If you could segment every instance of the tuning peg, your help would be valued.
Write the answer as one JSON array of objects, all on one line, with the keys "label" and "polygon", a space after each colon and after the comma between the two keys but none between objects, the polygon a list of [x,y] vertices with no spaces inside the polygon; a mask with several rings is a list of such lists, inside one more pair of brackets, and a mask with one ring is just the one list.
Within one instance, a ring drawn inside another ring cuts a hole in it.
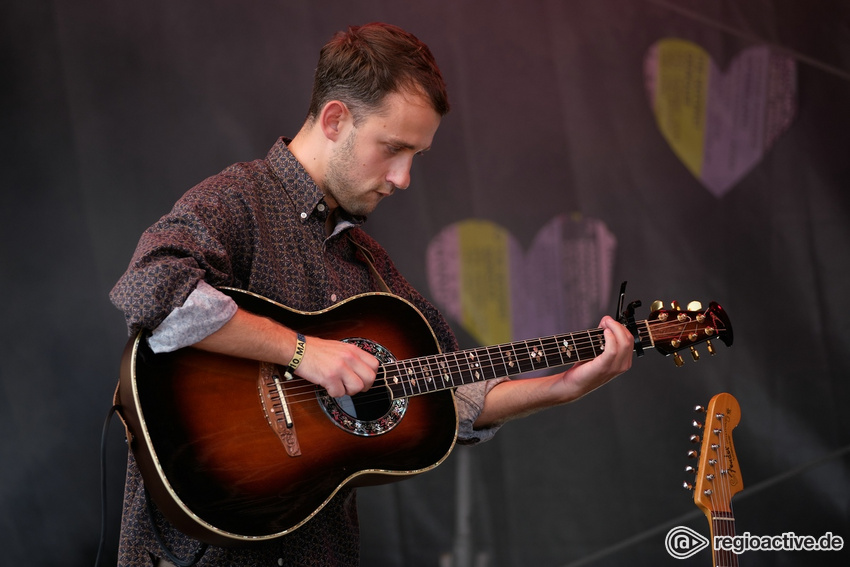
[{"label": "tuning peg", "polygon": [[656,300],[651,303],[650,307],[650,311],[653,312],[663,309],[664,303],[660,300]]},{"label": "tuning peg", "polygon": [[702,304],[698,301],[691,301],[687,306],[687,310],[690,311],[702,311]]},{"label": "tuning peg", "polygon": [[675,300],[671,302],[671,308],[676,311],[681,311],[681,309],[680,305],[677,300],[676,302]]},{"label": "tuning peg", "polygon": [[700,405],[696,405],[694,408],[694,411],[698,413],[703,413],[703,415],[707,411],[705,407]]},{"label": "tuning peg", "polygon": [[696,469],[694,467],[690,466],[686,466],[685,468],[685,472],[687,473],[691,473],[695,474],[696,473]]},{"label": "tuning peg", "polygon": [[700,357],[699,353],[696,350],[694,346],[691,346],[690,349],[691,355],[694,361],[695,362],[699,361]]},{"label": "tuning peg", "polygon": [[696,420],[693,420],[692,422],[692,426],[697,429],[701,429],[703,428],[703,424],[700,422]]},{"label": "tuning peg", "polygon": [[693,450],[689,450],[691,451],[688,451],[687,456],[689,458],[694,459],[698,457],[698,452]]},{"label": "tuning peg", "polygon": [[685,490],[692,491],[693,489],[693,485],[687,482],[683,482],[683,487]]},{"label": "tuning peg", "polygon": [[716,352],[710,340],[706,340],[706,346],[707,350],[711,356],[715,356]]},{"label": "tuning peg", "polygon": [[692,435],[691,437],[690,435],[690,441],[695,444],[696,444],[700,443],[701,439],[700,436],[696,435]]},{"label": "tuning peg", "polygon": [[681,356],[677,353],[673,353],[673,359],[676,366],[677,367],[681,367],[684,365],[684,361]]}]

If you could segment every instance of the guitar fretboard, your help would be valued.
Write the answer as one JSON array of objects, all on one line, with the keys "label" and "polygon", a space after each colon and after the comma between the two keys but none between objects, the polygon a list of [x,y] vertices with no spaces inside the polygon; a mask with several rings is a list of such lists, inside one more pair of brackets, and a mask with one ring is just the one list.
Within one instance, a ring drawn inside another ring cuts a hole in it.
[{"label": "guitar fretboard", "polygon": [[[497,345],[408,359],[384,364],[382,368],[387,385],[395,398],[407,397],[492,379],[513,376],[594,359],[604,351],[605,346],[603,330],[598,328],[579,332],[525,340]],[[646,347],[651,346],[651,340],[645,320],[637,323],[641,343]]]},{"label": "guitar fretboard", "polygon": [[721,511],[714,512],[711,522],[711,526],[713,563],[714,567],[739,567],[738,556],[733,550],[719,550],[714,547],[714,536],[736,536],[736,528],[734,515],[731,510],[727,512]]}]

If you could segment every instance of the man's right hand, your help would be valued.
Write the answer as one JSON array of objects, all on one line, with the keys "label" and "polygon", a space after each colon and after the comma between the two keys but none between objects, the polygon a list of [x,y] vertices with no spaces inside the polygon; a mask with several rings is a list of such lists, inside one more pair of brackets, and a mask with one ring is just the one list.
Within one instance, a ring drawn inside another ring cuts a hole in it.
[{"label": "man's right hand", "polygon": [[[369,389],[374,382],[379,365],[378,359],[352,344],[310,336],[306,340],[303,358],[295,373],[302,378],[326,389],[331,397],[355,394]],[[250,359],[275,363],[285,368],[291,362],[296,346],[296,332],[268,318],[259,316],[239,308],[234,316],[219,330],[192,346],[200,349]]]}]

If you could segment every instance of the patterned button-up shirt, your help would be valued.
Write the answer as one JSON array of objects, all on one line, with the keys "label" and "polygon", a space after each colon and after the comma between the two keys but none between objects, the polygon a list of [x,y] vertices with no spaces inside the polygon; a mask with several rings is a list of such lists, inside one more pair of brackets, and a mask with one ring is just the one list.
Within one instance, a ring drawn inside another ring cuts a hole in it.
[{"label": "patterned button-up shirt", "polygon": [[[264,160],[235,164],[191,189],[175,205],[172,211],[143,233],[129,267],[110,294],[111,301],[124,312],[130,334],[156,329],[173,310],[181,306],[202,279],[213,286],[229,286],[251,291],[300,311],[319,311],[355,294],[382,289],[363,258],[362,247],[369,251],[373,265],[391,291],[413,303],[428,320],[443,351],[457,349],[453,332],[437,310],[402,277],[382,247],[359,227],[365,219],[343,214],[335,233],[328,238],[325,227],[329,212],[321,191],[286,147],[287,140],[279,139]],[[358,565],[359,541],[354,490],[341,490],[318,515],[293,532],[274,541],[238,548],[209,547],[198,565]],[[134,566],[151,565],[152,557],[163,557],[147,517],[145,491],[133,455],[129,456],[118,565]],[[495,430],[473,431],[472,424],[481,410],[484,394],[494,383],[463,386],[457,391],[460,442],[472,443],[489,438]],[[190,557],[200,545],[176,530],[156,511],[156,524],[166,543],[178,557]]]}]

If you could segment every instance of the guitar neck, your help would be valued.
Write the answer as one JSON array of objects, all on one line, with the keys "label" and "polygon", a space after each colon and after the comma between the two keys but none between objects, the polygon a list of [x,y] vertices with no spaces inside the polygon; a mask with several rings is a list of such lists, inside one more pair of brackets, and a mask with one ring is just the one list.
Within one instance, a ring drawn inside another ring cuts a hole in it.
[{"label": "guitar neck", "polygon": [[732,432],[741,419],[740,405],[733,395],[726,393],[721,393],[712,397],[705,412],[706,416],[694,488],[694,501],[708,519],[711,533],[711,546],[714,567],[738,567],[738,556],[730,549],[719,549],[714,545],[716,536],[734,537],[736,533],[735,519],[732,509],[731,498],[744,488],[732,438]]},{"label": "guitar neck", "polygon": [[[518,341],[497,345],[402,360],[382,366],[387,385],[395,398],[408,397],[493,379],[513,376],[594,359],[604,351],[605,345],[603,330],[599,328],[584,331]],[[638,321],[636,325],[641,346],[647,348],[653,346],[647,321]]]},{"label": "guitar neck", "polygon": [[739,567],[738,559],[738,555],[731,550],[719,550],[714,545],[714,536],[736,536],[735,518],[731,510],[727,512],[720,511],[713,513],[710,519],[710,525],[712,540],[711,546],[713,559],[713,567]]}]

